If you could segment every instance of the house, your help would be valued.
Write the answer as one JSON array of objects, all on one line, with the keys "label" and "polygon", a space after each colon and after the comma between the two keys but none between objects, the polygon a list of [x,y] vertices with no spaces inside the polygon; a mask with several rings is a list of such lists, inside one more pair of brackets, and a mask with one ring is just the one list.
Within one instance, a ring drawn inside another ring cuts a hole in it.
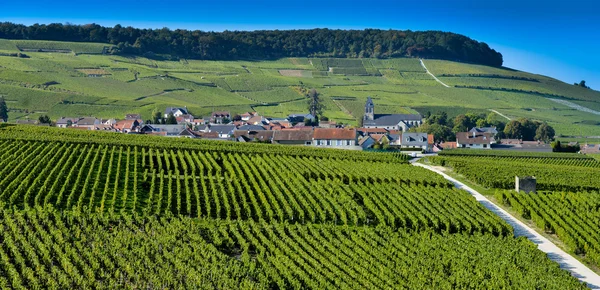
[{"label": "house", "polygon": [[201,125],[204,125],[206,123],[204,119],[195,119],[190,123],[195,126]]},{"label": "house", "polygon": [[465,132],[464,132],[456,133],[457,148],[462,148],[485,149],[491,149],[491,144],[495,143],[494,137],[492,133]]},{"label": "house", "polygon": [[288,119],[276,118],[272,118],[267,121],[270,124],[277,125],[283,128],[290,128],[292,127],[292,123],[287,120]]},{"label": "house", "polygon": [[269,120],[268,120],[262,116],[253,116],[246,121],[247,124],[254,125],[264,125],[269,124]]},{"label": "house", "polygon": [[200,125],[194,126],[194,131],[201,132],[210,132],[210,125],[206,124],[207,125]]},{"label": "house", "polygon": [[195,117],[189,114],[183,114],[185,115],[177,116],[176,118],[177,124],[182,124],[193,123]]},{"label": "house", "polygon": [[184,130],[179,133],[179,137],[192,138],[198,138],[199,136],[199,135],[195,133],[195,132],[188,128],[185,128]]},{"label": "house", "polygon": [[382,145],[386,144],[390,144],[390,140],[386,134],[371,134],[370,137],[374,140],[376,144]]},{"label": "house", "polygon": [[[496,127],[474,127],[468,132],[473,133],[473,132],[478,133],[487,133],[492,134],[495,140],[495,138],[498,133]],[[496,143],[496,141],[493,142]]]},{"label": "house", "polygon": [[239,142],[262,142],[271,143],[272,141],[274,132],[269,130],[255,131],[239,130],[235,130],[233,134],[234,135],[234,139]]},{"label": "house", "polygon": [[310,114],[294,114],[288,115],[287,120],[291,123],[295,123],[304,122],[305,118],[306,119],[313,121],[315,120],[315,116],[309,113]]},{"label": "house", "polygon": [[313,132],[313,139],[312,146],[323,147],[342,149],[349,149],[358,150],[362,149],[358,144],[358,135],[356,129],[332,128],[315,128]]},{"label": "house", "polygon": [[101,120],[101,124],[106,125],[112,126],[113,125],[117,123],[117,120],[113,118],[114,119],[110,119],[104,120],[106,121]]},{"label": "house", "polygon": [[123,133],[127,133],[135,131],[140,125],[139,121],[136,119],[128,119],[130,120],[125,120],[119,121],[115,124],[113,126],[116,130]]},{"label": "house", "polygon": [[337,126],[337,122],[333,121],[320,121],[319,123],[319,127],[324,128],[336,128]]},{"label": "house", "polygon": [[140,114],[126,114],[125,119],[126,120],[141,120],[142,118]]},{"label": "house", "polygon": [[387,129],[383,128],[367,128],[361,127],[363,128],[358,128],[357,131],[364,136],[368,136],[372,134],[387,134],[389,131]]},{"label": "house", "polygon": [[218,132],[196,132],[196,134],[199,138],[206,139],[221,140],[225,140],[220,138]]},{"label": "house", "polygon": [[388,134],[387,136],[389,140],[389,145],[396,146],[401,146],[401,142],[402,134],[397,134],[398,133],[394,134]]},{"label": "house", "polygon": [[255,125],[243,125],[238,128],[238,130],[247,131],[262,131],[266,130],[263,126]]},{"label": "house", "polygon": [[427,133],[403,133],[401,139],[401,147],[404,148],[419,148],[425,151],[430,151],[429,143],[428,142],[429,138]]},{"label": "house", "polygon": [[580,149],[580,153],[585,154],[600,154],[600,144],[586,144]]},{"label": "house", "polygon": [[187,107],[185,108],[167,107],[164,113],[164,118],[168,118],[170,114],[173,114],[173,116],[178,117],[180,116],[189,114],[187,110]]},{"label": "house", "polygon": [[87,128],[91,130],[92,130],[98,125],[101,123],[100,120],[94,117],[86,117],[78,120],[74,127]]},{"label": "house", "polygon": [[372,147],[376,142],[372,137],[367,135],[368,136],[366,136],[359,140],[358,145],[364,150]]},{"label": "house", "polygon": [[228,123],[231,121],[231,117],[229,112],[223,111],[216,111],[218,112],[213,112],[211,116],[211,121],[212,123],[221,124]]},{"label": "house", "polygon": [[219,138],[229,138],[233,133],[233,131],[237,128],[233,125],[211,125],[209,128],[209,132],[217,132]]},{"label": "house", "polygon": [[178,125],[160,125],[154,124],[152,125],[145,125],[140,129],[140,133],[148,134],[152,134],[159,133],[156,135],[163,135],[172,137],[177,136],[185,129],[187,129],[185,125],[176,124]]},{"label": "house", "polygon": [[313,137],[313,132],[312,128],[308,130],[302,129],[283,129],[285,130],[274,131],[273,138],[273,143],[279,144],[290,145],[308,145],[308,146],[312,145]]},{"label": "house", "polygon": [[60,128],[66,128],[77,124],[77,123],[80,118],[70,118],[62,117],[56,121],[56,126]]},{"label": "house", "polygon": [[93,130],[104,131],[120,132],[114,128],[113,125],[99,124],[100,125],[96,125],[93,129]]},{"label": "house", "polygon": [[382,128],[390,130],[401,130],[405,132],[410,128],[417,126],[420,126],[423,122],[423,117],[419,114],[374,114],[374,104],[371,98],[369,96],[365,105],[365,113],[363,119],[363,127],[368,128]]},{"label": "house", "polygon": [[255,116],[256,116],[257,113],[255,112],[247,112],[240,115],[242,121],[247,121],[251,118]]}]

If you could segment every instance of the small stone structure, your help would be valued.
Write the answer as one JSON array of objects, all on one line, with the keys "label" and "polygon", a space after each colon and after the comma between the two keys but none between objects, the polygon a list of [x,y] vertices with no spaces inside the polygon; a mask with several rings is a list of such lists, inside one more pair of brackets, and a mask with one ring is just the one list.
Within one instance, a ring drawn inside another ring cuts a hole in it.
[{"label": "small stone structure", "polygon": [[518,193],[519,192],[523,191],[527,193],[532,193],[530,192],[536,193],[536,184],[537,182],[535,177],[533,176],[521,177],[516,176],[515,179],[515,189]]}]

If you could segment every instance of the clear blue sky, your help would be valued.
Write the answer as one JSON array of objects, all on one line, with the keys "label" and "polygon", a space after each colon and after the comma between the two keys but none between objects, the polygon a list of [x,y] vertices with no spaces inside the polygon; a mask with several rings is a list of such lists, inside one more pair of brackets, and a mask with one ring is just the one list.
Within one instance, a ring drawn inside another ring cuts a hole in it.
[{"label": "clear blue sky", "polygon": [[24,5],[18,1],[3,0],[0,9],[0,20],[28,24],[38,23],[69,22],[76,24],[96,23],[107,26],[118,24],[143,28],[180,28],[219,31],[232,30],[322,28],[362,29],[367,28],[426,30],[439,30],[459,33],[486,43],[503,54],[505,66],[526,71],[550,76],[571,83],[584,79],[594,89],[600,90],[600,0],[573,0],[569,1],[539,0],[384,0],[377,1],[339,0],[221,0],[217,1],[157,0],[52,1],[30,0]]}]

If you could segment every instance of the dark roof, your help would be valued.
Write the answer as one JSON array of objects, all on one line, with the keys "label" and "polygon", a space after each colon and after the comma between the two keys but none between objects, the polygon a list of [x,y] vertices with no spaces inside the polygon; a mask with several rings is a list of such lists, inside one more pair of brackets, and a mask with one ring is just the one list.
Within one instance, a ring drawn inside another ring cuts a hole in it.
[{"label": "dark roof", "polygon": [[496,128],[497,127],[474,127],[468,132],[486,133],[488,133],[497,134],[498,132]]},{"label": "dark roof", "polygon": [[402,121],[421,121],[423,117],[419,114],[376,114],[374,121],[366,120],[363,123],[364,126],[393,126],[398,124]]},{"label": "dark roof", "polygon": [[315,128],[313,138],[316,140],[352,140],[356,139],[356,135],[357,133],[355,129],[330,128]]},{"label": "dark roof", "polygon": [[457,143],[460,144],[492,144],[490,143],[495,140],[492,133],[475,133],[473,136],[473,132],[457,132],[456,135]]},{"label": "dark roof", "polygon": [[210,131],[212,132],[216,132],[220,134],[224,134],[229,133],[236,129],[237,128],[233,125],[211,125],[210,127]]},{"label": "dark roof", "polygon": [[428,134],[426,133],[403,133],[401,138],[401,142],[402,146],[426,146],[428,143]]},{"label": "dark roof", "polygon": [[313,134],[313,130],[312,130],[290,129],[292,130],[282,130],[274,131],[273,141],[312,141]]},{"label": "dark roof", "polygon": [[217,111],[212,113],[212,117],[223,117],[230,116],[230,112],[224,111]]},{"label": "dark roof", "polygon": [[87,118],[83,118],[77,121],[77,125],[80,126],[84,126],[95,125],[95,123],[97,120],[96,118],[92,117],[85,117]]},{"label": "dark roof", "polygon": [[172,124],[170,125],[162,125],[152,124],[154,125],[149,126],[155,130],[152,131],[161,132],[166,132],[171,135],[176,134],[178,134],[186,128],[186,126],[181,124],[177,125]]},{"label": "dark roof", "polygon": [[367,97],[366,106],[374,106],[374,104],[372,99],[369,95],[368,99]]},{"label": "dark roof", "polygon": [[270,130],[254,131],[239,130],[235,130],[233,134],[235,138],[239,140],[240,137],[244,139],[247,142],[252,141],[255,139],[262,141],[272,140],[274,132]]},{"label": "dark roof", "polygon": [[238,128],[238,130],[255,131],[259,131],[264,130],[266,129],[262,126],[254,125],[243,125]]},{"label": "dark roof", "polygon": [[62,117],[56,121],[56,124],[68,124],[69,120],[72,124],[78,123],[76,122],[81,118],[68,118]]}]

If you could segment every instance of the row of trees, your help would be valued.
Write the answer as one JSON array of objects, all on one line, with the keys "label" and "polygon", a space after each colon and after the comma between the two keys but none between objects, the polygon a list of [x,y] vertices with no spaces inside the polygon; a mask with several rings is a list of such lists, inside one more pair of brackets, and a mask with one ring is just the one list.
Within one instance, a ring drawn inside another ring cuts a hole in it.
[{"label": "row of trees", "polygon": [[456,133],[461,132],[466,132],[475,127],[495,127],[498,132],[497,138],[502,139],[502,138],[519,139],[526,141],[532,141],[537,140],[547,142],[553,140],[555,133],[554,129],[545,122],[533,121],[526,118],[511,121],[507,123],[500,121],[495,113],[489,113],[489,115],[472,113],[461,114],[452,119],[448,118],[447,112],[442,112],[435,114],[428,112],[425,114],[426,120],[421,127],[412,128],[411,131],[418,132],[425,132],[434,135],[435,142],[446,141],[456,141]]},{"label": "row of trees", "polygon": [[456,133],[461,132],[466,132],[474,127],[496,127],[499,132],[499,138],[503,137],[502,129],[503,130],[505,126],[504,122],[497,120],[497,116],[493,113],[487,114],[489,115],[472,113],[461,114],[452,119],[448,117],[447,112],[441,112],[436,114],[432,114],[428,111],[425,115],[426,120],[422,126],[412,128],[411,131],[416,132],[425,132],[434,135],[435,142],[448,141],[456,141]]},{"label": "row of trees", "polygon": [[554,139],[555,134],[555,130],[551,126],[544,122],[534,121],[530,120],[526,118],[522,118],[518,120],[512,120],[505,126],[504,130],[504,134],[506,138],[516,139],[520,139],[524,141],[532,141],[537,140],[541,141],[548,142]]},{"label": "row of trees", "polygon": [[156,29],[140,29],[118,25],[111,28],[93,24],[86,25],[54,24],[44,25],[36,24],[29,26],[5,22],[0,24],[0,38],[19,39],[109,43],[116,46],[109,52],[117,54],[151,55],[160,54],[186,58],[216,60],[243,59],[259,59],[289,57],[329,56],[335,57],[370,58],[416,57],[447,59],[501,67],[503,60],[502,55],[491,48],[485,43],[476,41],[462,35],[438,31],[416,32],[412,31],[367,29],[363,30],[332,30],[328,29],[257,31],[237,31],[209,32],[184,30]]}]

